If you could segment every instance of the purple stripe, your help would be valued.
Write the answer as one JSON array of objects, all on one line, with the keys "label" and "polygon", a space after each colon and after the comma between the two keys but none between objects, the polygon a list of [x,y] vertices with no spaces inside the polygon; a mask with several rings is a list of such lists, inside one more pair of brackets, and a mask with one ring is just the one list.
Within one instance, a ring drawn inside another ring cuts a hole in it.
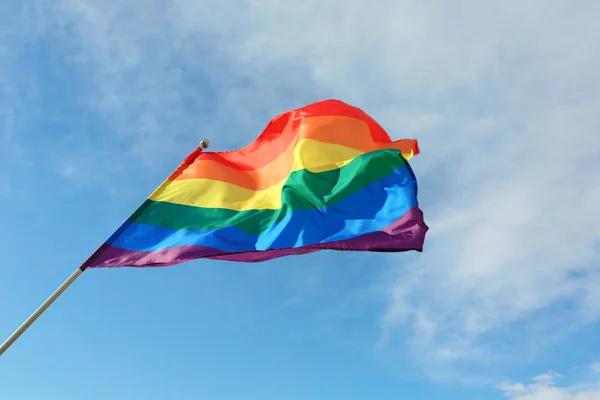
[{"label": "purple stripe", "polygon": [[196,259],[204,258],[243,262],[256,262],[265,261],[285,256],[305,254],[323,250],[397,252],[415,250],[421,252],[428,227],[424,224],[422,211],[418,208],[413,208],[389,226],[380,231],[359,236],[351,239],[306,246],[299,248],[291,248],[228,254],[213,248],[197,246],[185,246],[173,247],[152,252],[141,252],[125,250],[105,244],[100,247],[82,266],[83,268],[120,267],[130,266],[135,267],[165,266],[177,264]]}]

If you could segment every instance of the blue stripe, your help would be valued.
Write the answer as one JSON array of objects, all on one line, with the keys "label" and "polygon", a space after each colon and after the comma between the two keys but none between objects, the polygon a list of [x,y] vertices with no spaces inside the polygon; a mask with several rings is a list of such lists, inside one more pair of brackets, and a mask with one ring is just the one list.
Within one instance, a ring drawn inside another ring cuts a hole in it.
[{"label": "blue stripe", "polygon": [[327,207],[292,211],[282,220],[271,226],[258,236],[247,233],[235,227],[228,227],[207,231],[172,230],[151,225],[136,223],[128,221],[109,239],[108,244],[127,250],[140,251],[154,251],[169,247],[193,245],[211,247],[230,253],[273,249],[292,248],[314,244],[348,239],[385,228],[417,205],[417,183],[409,164],[382,178],[364,187],[347,198]]}]

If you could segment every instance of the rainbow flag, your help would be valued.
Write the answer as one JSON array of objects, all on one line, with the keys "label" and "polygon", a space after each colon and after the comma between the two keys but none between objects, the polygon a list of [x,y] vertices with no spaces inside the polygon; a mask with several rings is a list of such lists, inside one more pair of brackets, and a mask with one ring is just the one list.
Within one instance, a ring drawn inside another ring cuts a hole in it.
[{"label": "rainbow flag", "polygon": [[417,202],[417,181],[407,161],[419,152],[416,140],[401,140],[392,142],[383,128],[363,111],[337,100],[327,100],[289,111],[274,118],[256,140],[248,146],[234,151],[210,152],[197,148],[112,236],[83,264],[82,268],[134,266],[138,267],[170,265],[201,258],[247,262],[254,262],[324,250],[395,252],[412,250],[421,251],[427,229]]}]

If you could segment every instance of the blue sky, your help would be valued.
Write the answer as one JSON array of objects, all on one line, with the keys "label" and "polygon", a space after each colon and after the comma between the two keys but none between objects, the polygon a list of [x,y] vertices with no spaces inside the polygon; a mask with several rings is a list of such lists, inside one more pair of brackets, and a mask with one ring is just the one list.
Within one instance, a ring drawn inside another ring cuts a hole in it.
[{"label": "blue sky", "polygon": [[0,398],[14,399],[360,399],[441,399],[600,400],[600,134],[600,37],[597,0],[487,1],[306,1],[279,2],[271,0],[215,2],[184,0],[107,1],[81,0],[3,0],[0,5],[0,269],[0,341],[7,337],[92,251],[96,249],[203,138],[211,139],[211,150],[235,149],[252,141],[273,115],[325,98],[338,98],[362,108],[379,121],[394,139],[418,138],[422,153],[411,162],[420,183],[420,200],[430,229],[424,253],[388,254],[321,253],[249,265],[204,260],[167,268],[88,270],[0,359]]}]

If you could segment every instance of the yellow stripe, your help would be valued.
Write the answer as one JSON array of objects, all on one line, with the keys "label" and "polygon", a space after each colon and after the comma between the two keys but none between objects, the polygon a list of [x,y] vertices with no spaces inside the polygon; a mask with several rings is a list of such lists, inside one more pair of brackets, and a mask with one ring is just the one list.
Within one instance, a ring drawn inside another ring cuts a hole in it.
[{"label": "yellow stripe", "polygon": [[[226,208],[239,211],[254,209],[281,209],[281,192],[287,176],[281,182],[266,189],[255,191],[229,183],[208,179],[193,179],[170,181],[165,182],[150,196],[151,200],[160,201],[205,208]],[[303,139],[297,145],[294,151],[294,163],[291,172],[306,169],[312,172],[322,172],[339,168],[347,164],[363,153],[358,150],[335,144],[319,142],[311,139]]]},{"label": "yellow stripe", "polygon": [[339,168],[347,164],[357,157],[364,153],[359,150],[341,145],[317,141],[312,139],[303,139],[298,142],[294,151],[294,163],[291,171],[296,171],[304,169],[314,173],[323,172]]}]

